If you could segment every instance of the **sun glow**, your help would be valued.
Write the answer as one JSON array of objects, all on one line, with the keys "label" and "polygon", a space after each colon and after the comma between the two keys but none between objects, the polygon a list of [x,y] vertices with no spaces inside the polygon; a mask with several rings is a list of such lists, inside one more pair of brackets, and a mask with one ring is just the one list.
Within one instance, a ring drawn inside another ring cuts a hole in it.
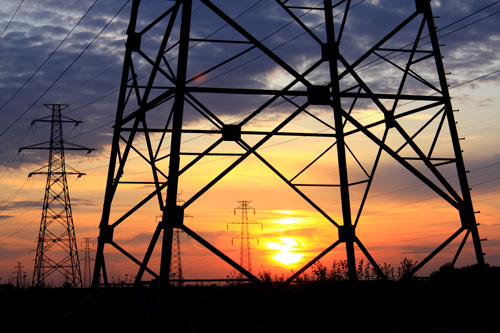
[{"label": "sun glow", "polygon": [[303,254],[295,252],[299,246],[298,242],[294,238],[288,237],[280,237],[281,242],[268,242],[267,246],[271,249],[279,251],[277,254],[273,255],[273,259],[283,264],[288,265],[298,262],[303,256]]}]

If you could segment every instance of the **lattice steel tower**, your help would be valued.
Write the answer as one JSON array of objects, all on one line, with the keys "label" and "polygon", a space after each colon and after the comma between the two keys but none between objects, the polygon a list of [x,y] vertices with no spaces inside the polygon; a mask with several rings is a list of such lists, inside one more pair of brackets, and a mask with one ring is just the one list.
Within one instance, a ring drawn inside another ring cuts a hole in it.
[{"label": "lattice steel tower", "polygon": [[[48,282],[47,278],[55,273],[61,274],[67,284],[76,287],[82,287],[82,279],[71,206],[67,179],[67,175],[75,174],[80,178],[83,174],[65,164],[65,150],[83,150],[89,152],[94,150],[64,141],[63,134],[63,123],[74,123],[77,127],[81,122],[61,115],[61,111],[69,106],[60,104],[46,104],[52,111],[52,115],[32,121],[34,122],[51,123],[51,130],[50,141],[20,148],[19,152],[26,149],[39,150],[49,150],[49,156],[48,165],[28,175],[43,174],[47,176],[43,206],[32,282],[36,286],[44,286]],[[48,171],[39,171],[46,168]]]},{"label": "lattice steel tower", "polygon": [[84,260],[83,279],[82,283],[83,287],[91,287],[92,275],[91,261],[93,260],[91,256],[91,253],[96,251],[92,249],[91,248],[91,243],[93,246],[94,242],[91,239],[90,237],[85,237],[83,242],[84,248]]},{"label": "lattice steel tower", "polygon": [[182,285],[183,277],[182,264],[181,257],[181,253],[180,230],[175,228],[172,243],[172,255],[170,271],[170,278],[175,281]]},{"label": "lattice steel tower", "polygon": [[236,238],[236,240],[240,240],[240,266],[246,269],[252,274],[251,251],[251,247],[250,240],[257,240],[258,244],[258,237],[254,236],[249,233],[249,224],[260,224],[262,229],[262,223],[248,218],[248,210],[253,210],[255,216],[255,209],[249,205],[250,201],[238,201],[241,205],[233,210],[235,215],[237,210],[241,210],[241,219],[231,222],[227,223],[227,228],[229,228],[229,224],[241,224],[241,232],[236,236],[232,237],[232,244]]},{"label": "lattice steel tower", "polygon": [[[136,280],[155,278],[161,286],[168,286],[174,228],[179,228],[252,281],[259,279],[196,232],[197,224],[184,221],[184,211],[210,192],[227,175],[256,161],[315,214],[332,232],[324,249],[293,275],[291,281],[338,246],[345,246],[350,278],[356,279],[356,251],[366,257],[381,277],[385,277],[369,247],[373,237],[362,227],[375,225],[379,234],[407,222],[404,218],[387,226],[384,216],[375,222],[370,218],[378,213],[373,191],[389,173],[392,183],[411,178],[446,209],[454,224],[446,237],[431,246],[436,249],[421,259],[413,274],[464,235],[456,251],[456,258],[472,238],[472,260],[485,265],[441,53],[429,0],[402,2],[393,21],[375,21],[385,15],[369,15],[369,21],[356,20],[356,11],[366,5],[372,11],[383,10],[375,4],[325,0],[317,7],[311,7],[308,1],[269,1],[265,2],[190,0],[155,2],[156,7],[141,11],[139,0],[134,0],[132,7],[106,187],[93,282],[97,284],[101,275],[107,284],[107,253],[115,251],[137,268]],[[119,244],[115,236],[125,222],[134,224],[136,213],[150,208],[153,203],[162,216],[148,245],[140,256],[125,244]],[[193,194],[180,206],[176,200],[179,184],[206,170],[199,164],[218,157],[221,168],[188,191]],[[150,186],[128,209],[120,210],[112,204],[128,186]],[[297,140],[288,146],[281,145],[276,157],[264,148],[301,138],[309,143],[302,152]],[[440,216],[428,206],[430,217],[414,220],[413,228],[427,221],[437,222]],[[150,259],[161,235],[161,263],[156,267]],[[125,171],[138,167],[139,163],[152,172],[145,178]],[[289,155],[280,154],[286,147],[294,153]],[[196,136],[203,137],[203,142],[192,143]],[[296,169],[302,156],[302,167]],[[405,174],[398,179],[396,171]]]},{"label": "lattice steel tower", "polygon": [[25,267],[21,265],[21,262],[18,262],[18,265],[14,267],[17,269],[14,273],[16,274],[16,287],[20,288],[26,286],[26,272],[22,270]]}]

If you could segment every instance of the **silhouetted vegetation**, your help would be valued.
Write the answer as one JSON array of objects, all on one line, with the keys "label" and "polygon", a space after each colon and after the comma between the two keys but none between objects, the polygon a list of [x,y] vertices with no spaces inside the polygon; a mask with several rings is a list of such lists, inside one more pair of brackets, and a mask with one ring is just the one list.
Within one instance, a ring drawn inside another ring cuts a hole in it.
[{"label": "silhouetted vegetation", "polygon": [[430,278],[435,279],[454,279],[458,278],[465,279],[463,278],[472,279],[495,279],[500,282],[500,267],[492,266],[487,264],[485,268],[475,265],[468,266],[462,267],[455,267],[450,263],[445,263],[436,271],[431,273]]},{"label": "silhouetted vegetation", "polygon": [[[387,280],[380,279],[369,263],[361,261],[356,264],[358,282],[348,281],[346,261],[335,261],[327,266],[320,263],[314,266],[309,274],[302,276],[293,284],[282,284],[288,277],[284,275],[273,274],[268,270],[263,270],[257,274],[263,283],[233,282],[210,286],[194,285],[174,286],[170,289],[167,311],[156,313],[157,290],[154,284],[133,288],[121,283],[116,288],[85,289],[63,288],[0,288],[0,310],[3,326],[16,325],[26,330],[40,329],[40,323],[57,323],[49,329],[53,332],[65,331],[69,329],[107,331],[138,331],[205,332],[209,331],[226,332],[308,332],[312,331],[345,332],[404,332],[465,331],[500,332],[500,325],[497,319],[500,307],[497,301],[500,296],[500,267],[487,267],[486,271],[474,266],[458,268],[445,264],[425,280],[401,279],[407,271],[411,271],[417,263],[408,259],[402,260],[399,267],[381,266],[391,278]],[[238,276],[229,274],[228,278]]]},{"label": "silhouetted vegetation", "polygon": [[[312,268],[312,279],[318,281],[344,281],[349,280],[349,273],[347,264],[347,260],[334,260],[330,268],[324,265],[320,262],[315,263]],[[399,280],[410,277],[413,270],[416,266],[418,262],[405,258],[400,262],[400,266],[396,270],[389,264],[385,263],[379,267],[386,278],[392,281]],[[356,276],[357,280],[380,280],[384,278],[377,273],[377,272],[370,262],[365,262],[362,258],[356,266]]]}]

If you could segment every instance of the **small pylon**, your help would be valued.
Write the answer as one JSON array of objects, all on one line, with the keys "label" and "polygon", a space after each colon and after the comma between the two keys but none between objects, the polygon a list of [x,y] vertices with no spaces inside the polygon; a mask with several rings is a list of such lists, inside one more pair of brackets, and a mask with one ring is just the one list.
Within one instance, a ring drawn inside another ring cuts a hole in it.
[{"label": "small pylon", "polygon": [[240,251],[240,266],[247,269],[252,274],[251,251],[250,240],[255,239],[258,245],[258,237],[254,236],[249,233],[249,224],[260,224],[262,230],[263,226],[262,223],[249,219],[248,218],[248,210],[253,210],[255,216],[255,209],[248,205],[251,201],[238,201],[241,205],[233,210],[236,216],[236,210],[241,210],[241,218],[242,219],[227,223],[227,229],[229,228],[229,224],[241,224],[241,233],[238,235],[232,238],[232,245],[235,239],[241,240]]},{"label": "small pylon", "polygon": [[[34,174],[46,174],[47,178],[39,234],[32,284],[36,286],[43,286],[47,283],[46,278],[56,272],[62,274],[66,283],[74,287],[82,287],[82,281],[80,263],[78,257],[78,253],[67,179],[67,174],[74,174],[80,177],[84,175],[65,164],[65,150],[85,150],[89,153],[94,150],[64,141],[62,123],[74,123],[77,127],[81,122],[61,115],[61,111],[69,105],[48,104],[44,105],[52,110],[52,115],[35,120],[31,123],[46,122],[51,123],[51,132],[50,141],[20,148],[19,152],[25,149],[49,150],[49,165],[29,174],[30,178]],[[43,168],[47,168],[47,171],[41,172]]]},{"label": "small pylon", "polygon": [[16,286],[17,288],[21,288],[26,286],[26,272],[22,270],[25,267],[21,265],[21,262],[18,262],[18,265],[14,267],[17,269],[14,273],[16,274]]},{"label": "small pylon", "polygon": [[170,270],[170,276],[171,280],[178,282],[178,284],[182,284],[183,277],[181,259],[180,236],[180,230],[176,228],[173,232],[172,247],[172,256]]},{"label": "small pylon", "polygon": [[91,271],[91,263],[92,259],[90,254],[91,252],[95,252],[96,251],[90,248],[91,243],[93,245],[94,243],[92,242],[90,237],[85,237],[83,242],[84,246],[84,264],[83,283],[83,287],[90,287],[92,279],[91,281],[92,276]]}]

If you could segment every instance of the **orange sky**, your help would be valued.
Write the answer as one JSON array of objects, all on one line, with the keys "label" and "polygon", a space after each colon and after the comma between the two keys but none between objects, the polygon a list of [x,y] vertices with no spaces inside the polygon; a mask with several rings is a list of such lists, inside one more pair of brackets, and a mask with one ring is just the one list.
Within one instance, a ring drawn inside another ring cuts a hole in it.
[{"label": "orange sky", "polygon": [[[238,201],[249,201],[257,213],[250,217],[263,224],[250,227],[250,232],[260,240],[251,242],[253,274],[265,270],[278,275],[288,275],[297,270],[338,239],[337,228],[317,212],[255,157],[250,157],[185,210],[185,224],[238,263],[240,242],[231,240],[239,231],[239,225],[231,225],[227,231],[227,223],[235,220],[234,209],[239,206]],[[382,160],[356,233],[370,253],[379,264],[387,263],[396,268],[404,258],[421,261],[461,226],[457,212],[414,177],[386,156]],[[498,106],[500,102],[498,78],[494,77],[451,89],[453,107],[461,111],[455,113],[464,156],[474,203],[481,238],[487,238],[483,245],[487,263],[500,266],[500,195],[498,143],[500,139]],[[28,174],[42,166],[19,163],[18,167],[3,169],[0,214],[0,275],[2,284],[12,278],[19,261],[29,280],[32,276],[45,182],[43,174],[27,178]],[[81,258],[84,238],[91,237],[95,249],[97,245],[98,225],[101,217],[109,155],[109,144],[104,149],[96,152],[89,158],[79,153],[67,152],[67,164],[86,174],[83,178],[68,177],[77,239]],[[274,137],[258,152],[290,179],[328,146],[331,139]],[[114,240],[140,259],[150,240],[160,213],[154,199],[115,230]],[[234,270],[188,236],[181,235],[181,248],[184,277],[188,279],[225,278]],[[182,176],[179,187],[181,199],[188,200],[236,158],[215,156],[208,158]],[[298,183],[337,183],[335,154],[327,154],[307,172],[297,178]],[[299,187],[340,224],[340,202],[337,188]],[[153,190],[143,186],[122,185],[114,199],[111,222]],[[120,281],[134,275],[137,268],[120,254],[116,254],[107,246],[106,258],[111,282]],[[364,166],[370,168],[376,151],[376,147],[361,135],[352,135],[348,143]],[[132,154],[123,179],[151,179],[150,169]],[[426,275],[452,259],[462,238],[458,238],[418,274]],[[328,133],[324,127],[310,117],[304,116],[287,126],[284,130]],[[209,136],[183,135],[183,151],[200,151],[217,138]],[[270,88],[282,87],[290,78],[278,68],[270,71],[260,84]],[[251,130],[272,129],[284,114],[270,112],[257,119]],[[381,113],[367,106],[354,112],[361,123],[373,122]],[[334,260],[345,260],[345,248],[342,243],[320,261],[327,266]],[[364,185],[351,186],[352,215],[356,216]],[[363,172],[351,157],[348,162],[350,181],[363,180]],[[470,239],[457,265],[469,265],[475,262]],[[430,116],[424,113],[407,118],[405,125],[414,129]],[[239,122],[253,106],[246,109],[223,120],[227,123]],[[326,109],[313,106],[307,110],[332,120]],[[233,143],[228,142],[218,148],[217,152],[227,152],[237,149]],[[189,128],[206,129],[207,121],[189,123]],[[152,269],[159,266],[158,248],[151,262]],[[432,136],[423,132],[423,147],[430,144]],[[452,170],[446,174],[451,184],[457,183]],[[457,75],[453,79],[465,82],[471,77]],[[76,136],[75,143],[86,145],[85,138]],[[367,260],[356,247],[356,258]],[[244,137],[248,143],[256,142],[257,137]],[[21,159],[31,152],[24,152],[19,155]],[[182,157],[182,163],[189,161],[189,157]],[[46,126],[38,130],[49,132]],[[166,159],[162,168],[167,169]],[[136,143],[144,140],[139,136]]]},{"label": "orange sky", "polygon": [[[239,225],[231,225],[227,231],[227,223],[239,218],[239,213],[232,215],[240,200],[251,201],[250,205],[256,210],[256,214],[249,216],[263,225],[250,226],[250,233],[260,240],[251,242],[253,274],[269,270],[274,274],[286,276],[297,270],[337,240],[337,229],[288,187],[257,160],[251,158],[247,163],[236,169],[186,210],[185,224],[232,258],[235,262],[239,262],[240,243],[236,239],[232,245],[230,239],[240,233]],[[388,263],[396,268],[403,258],[421,260],[455,231],[460,224],[455,211],[425,188],[413,177],[404,176],[399,183],[374,183],[374,197],[370,199],[357,229],[357,235],[379,264]],[[83,179],[69,179],[75,225],[82,259],[83,237],[91,237],[96,248],[97,225],[100,219],[105,178],[105,153],[99,153],[92,159],[71,157],[68,163],[88,173]],[[17,209],[18,218],[4,222],[3,244],[14,254],[1,260],[3,276],[8,276],[18,261],[22,262],[25,271],[31,277],[36,237],[38,232],[41,201],[29,208]],[[234,270],[189,237],[181,235],[182,266],[185,278],[224,278]],[[154,200],[115,230],[115,241],[132,253],[141,258],[154,230],[157,216],[156,204]],[[215,161],[203,164],[203,172],[186,175],[186,181],[181,183],[181,199],[188,200],[209,178],[222,161]],[[309,188],[303,190],[340,223],[337,190]],[[270,156],[289,160],[288,169],[297,169],[310,152],[310,142],[306,139],[309,149],[303,151],[299,139],[287,147],[300,151],[303,155],[285,151],[285,143],[268,149],[276,149],[276,156],[269,152]],[[150,190],[125,184],[114,202],[115,216],[121,208],[125,209]],[[109,255],[107,259],[112,280],[125,279],[125,275],[134,276],[136,268],[120,255],[114,256]],[[28,179],[15,200],[41,200],[45,181],[40,174]],[[420,273],[424,275],[453,258],[461,238],[440,254],[435,263]],[[328,266],[333,260],[345,260],[345,248],[342,244],[320,261]],[[470,242],[459,263],[466,265],[475,262]],[[20,179],[26,179],[27,170],[20,170],[7,181],[13,189]],[[480,217],[480,222],[495,232],[495,219]],[[353,213],[359,202],[358,191],[353,187],[352,194]],[[149,175],[148,170],[131,168],[128,175]],[[329,174],[327,168],[321,166],[314,175],[322,177]],[[492,210],[489,200],[479,203],[480,209]],[[279,262],[291,257],[299,261],[290,264]],[[152,268],[159,264],[159,254],[152,259]],[[367,259],[357,250],[357,259]],[[490,252],[486,243],[485,252]]]}]

